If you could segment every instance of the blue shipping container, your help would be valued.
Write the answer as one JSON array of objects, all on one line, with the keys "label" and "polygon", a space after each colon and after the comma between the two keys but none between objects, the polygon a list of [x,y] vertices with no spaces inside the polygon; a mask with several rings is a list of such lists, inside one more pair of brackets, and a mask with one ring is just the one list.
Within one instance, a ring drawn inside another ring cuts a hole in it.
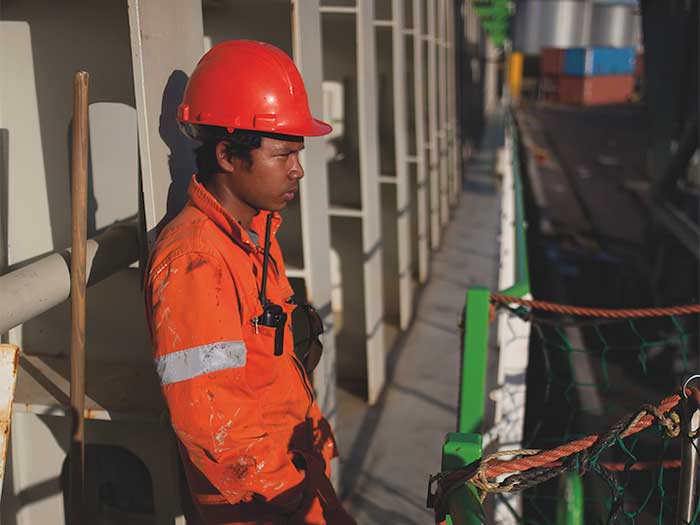
[{"label": "blue shipping container", "polygon": [[564,74],[574,76],[626,75],[633,74],[635,66],[635,48],[591,47],[592,48],[572,48],[566,49],[564,59]]}]

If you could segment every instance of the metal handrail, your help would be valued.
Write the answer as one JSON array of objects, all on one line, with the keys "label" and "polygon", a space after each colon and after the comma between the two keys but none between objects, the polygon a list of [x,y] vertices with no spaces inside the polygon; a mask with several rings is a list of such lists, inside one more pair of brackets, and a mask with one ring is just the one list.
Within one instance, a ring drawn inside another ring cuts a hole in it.
[{"label": "metal handrail", "polygon": [[[70,250],[55,252],[32,263],[0,276],[0,334],[6,333],[11,329],[32,319],[67,300],[70,294]],[[136,219],[115,224],[102,233],[87,241],[87,268],[88,286],[91,286],[126,268],[139,258],[139,239]]]},{"label": "metal handrail", "polygon": [[523,186],[521,175],[519,151],[520,143],[514,117],[509,111],[506,118],[506,126],[511,130],[510,134],[512,141],[512,164],[515,199],[515,227],[516,237],[515,242],[516,264],[516,283],[504,290],[500,291],[501,294],[517,297],[523,297],[531,292],[526,234],[526,224],[524,203]]}]

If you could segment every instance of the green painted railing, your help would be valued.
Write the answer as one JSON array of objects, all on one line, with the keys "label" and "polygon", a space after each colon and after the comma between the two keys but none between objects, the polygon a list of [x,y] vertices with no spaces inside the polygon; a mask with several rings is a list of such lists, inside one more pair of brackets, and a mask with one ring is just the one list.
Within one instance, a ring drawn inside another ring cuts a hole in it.
[{"label": "green painted railing", "polygon": [[[472,287],[467,292],[464,316],[464,331],[462,355],[458,432],[448,434],[443,447],[442,472],[465,466],[479,459],[482,454],[482,437],[480,433],[483,423],[486,386],[487,352],[488,347],[490,291],[482,287]],[[510,138],[509,143],[514,194],[515,260],[515,283],[499,293],[509,296],[522,297],[531,293],[527,249],[525,211],[519,152],[519,139],[513,116],[508,114],[506,118],[506,132]],[[583,485],[578,475],[570,474],[561,478],[560,499],[557,508],[557,525],[583,525]],[[477,500],[467,492],[475,493],[476,489],[468,484],[454,490],[448,497],[448,524],[467,525],[481,524],[483,512],[478,506]]]},{"label": "green painted railing", "polygon": [[559,496],[557,504],[557,525],[584,525],[584,492],[582,478],[575,472],[568,472],[561,477],[559,481]]},{"label": "green painted railing", "polygon": [[[465,466],[480,458],[482,453],[480,432],[483,424],[486,387],[487,350],[488,346],[490,291],[482,287],[472,287],[467,292],[464,316],[464,331],[461,376],[458,432],[447,434],[443,449],[442,470],[446,471]],[[515,214],[515,284],[499,293],[521,297],[530,293],[529,269],[528,265],[523,191],[520,168],[518,135],[512,115],[508,114],[506,118],[506,132],[510,137],[509,147],[511,151]],[[482,523],[481,510],[466,491],[475,491],[474,487],[466,485],[454,490],[448,497],[448,522],[457,525],[470,525]]]}]

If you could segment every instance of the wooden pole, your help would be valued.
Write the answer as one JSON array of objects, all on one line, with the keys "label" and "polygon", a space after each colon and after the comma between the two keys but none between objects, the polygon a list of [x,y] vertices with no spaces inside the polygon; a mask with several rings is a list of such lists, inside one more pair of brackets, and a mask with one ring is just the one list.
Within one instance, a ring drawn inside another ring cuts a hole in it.
[{"label": "wooden pole", "polygon": [[84,411],[85,389],[85,332],[86,308],[85,304],[86,284],[87,207],[88,119],[88,90],[89,74],[84,71],[77,71],[74,77],[74,106],[72,136],[72,168],[71,177],[72,233],[71,270],[71,336],[70,359],[71,364],[70,397],[72,420],[72,429],[69,462],[69,483],[70,521],[71,525],[80,525],[84,524],[84,484]]}]

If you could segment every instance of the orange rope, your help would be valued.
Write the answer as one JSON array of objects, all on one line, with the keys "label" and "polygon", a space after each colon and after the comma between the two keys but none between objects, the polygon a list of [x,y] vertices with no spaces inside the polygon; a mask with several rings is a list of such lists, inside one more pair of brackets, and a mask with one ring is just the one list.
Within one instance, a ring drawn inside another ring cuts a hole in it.
[{"label": "orange rope", "polygon": [[[634,471],[651,470],[660,466],[664,469],[671,469],[680,468],[681,464],[681,460],[677,459],[671,459],[673,460],[654,461],[636,462],[628,466],[628,463],[621,463],[601,462],[600,464],[608,470],[617,472],[629,470],[630,471]],[[546,467],[554,467],[561,466],[563,462],[557,462],[550,464],[544,466]]]},{"label": "orange rope", "polygon": [[663,308],[625,309],[614,309],[586,308],[567,305],[562,305],[545,301],[527,300],[521,298],[508,296],[496,293],[491,293],[491,297],[493,301],[506,304],[511,303],[527,306],[535,310],[539,310],[588,317],[625,318],[660,317],[664,316],[693,314],[700,313],[700,304],[694,304]]},{"label": "orange rope", "polygon": [[642,462],[637,462],[627,467],[626,463],[601,463],[608,471],[615,471],[619,472],[628,470],[633,471],[638,471],[654,469],[660,466],[664,469],[673,469],[680,468],[682,462],[678,459],[672,460],[665,460],[661,462],[656,461]]},{"label": "orange rope", "polygon": [[[598,439],[599,435],[592,435],[581,439],[570,442],[550,450],[544,451],[535,455],[506,461],[494,461],[485,470],[486,477],[490,479],[503,475],[528,470],[534,468],[550,466],[561,459],[582,451],[592,446]],[[627,430],[620,435],[624,438],[636,433],[650,426],[654,420],[654,415],[648,414],[642,417]],[[675,394],[664,399],[658,407],[661,413],[666,413],[679,403],[681,398],[679,394]]]}]

